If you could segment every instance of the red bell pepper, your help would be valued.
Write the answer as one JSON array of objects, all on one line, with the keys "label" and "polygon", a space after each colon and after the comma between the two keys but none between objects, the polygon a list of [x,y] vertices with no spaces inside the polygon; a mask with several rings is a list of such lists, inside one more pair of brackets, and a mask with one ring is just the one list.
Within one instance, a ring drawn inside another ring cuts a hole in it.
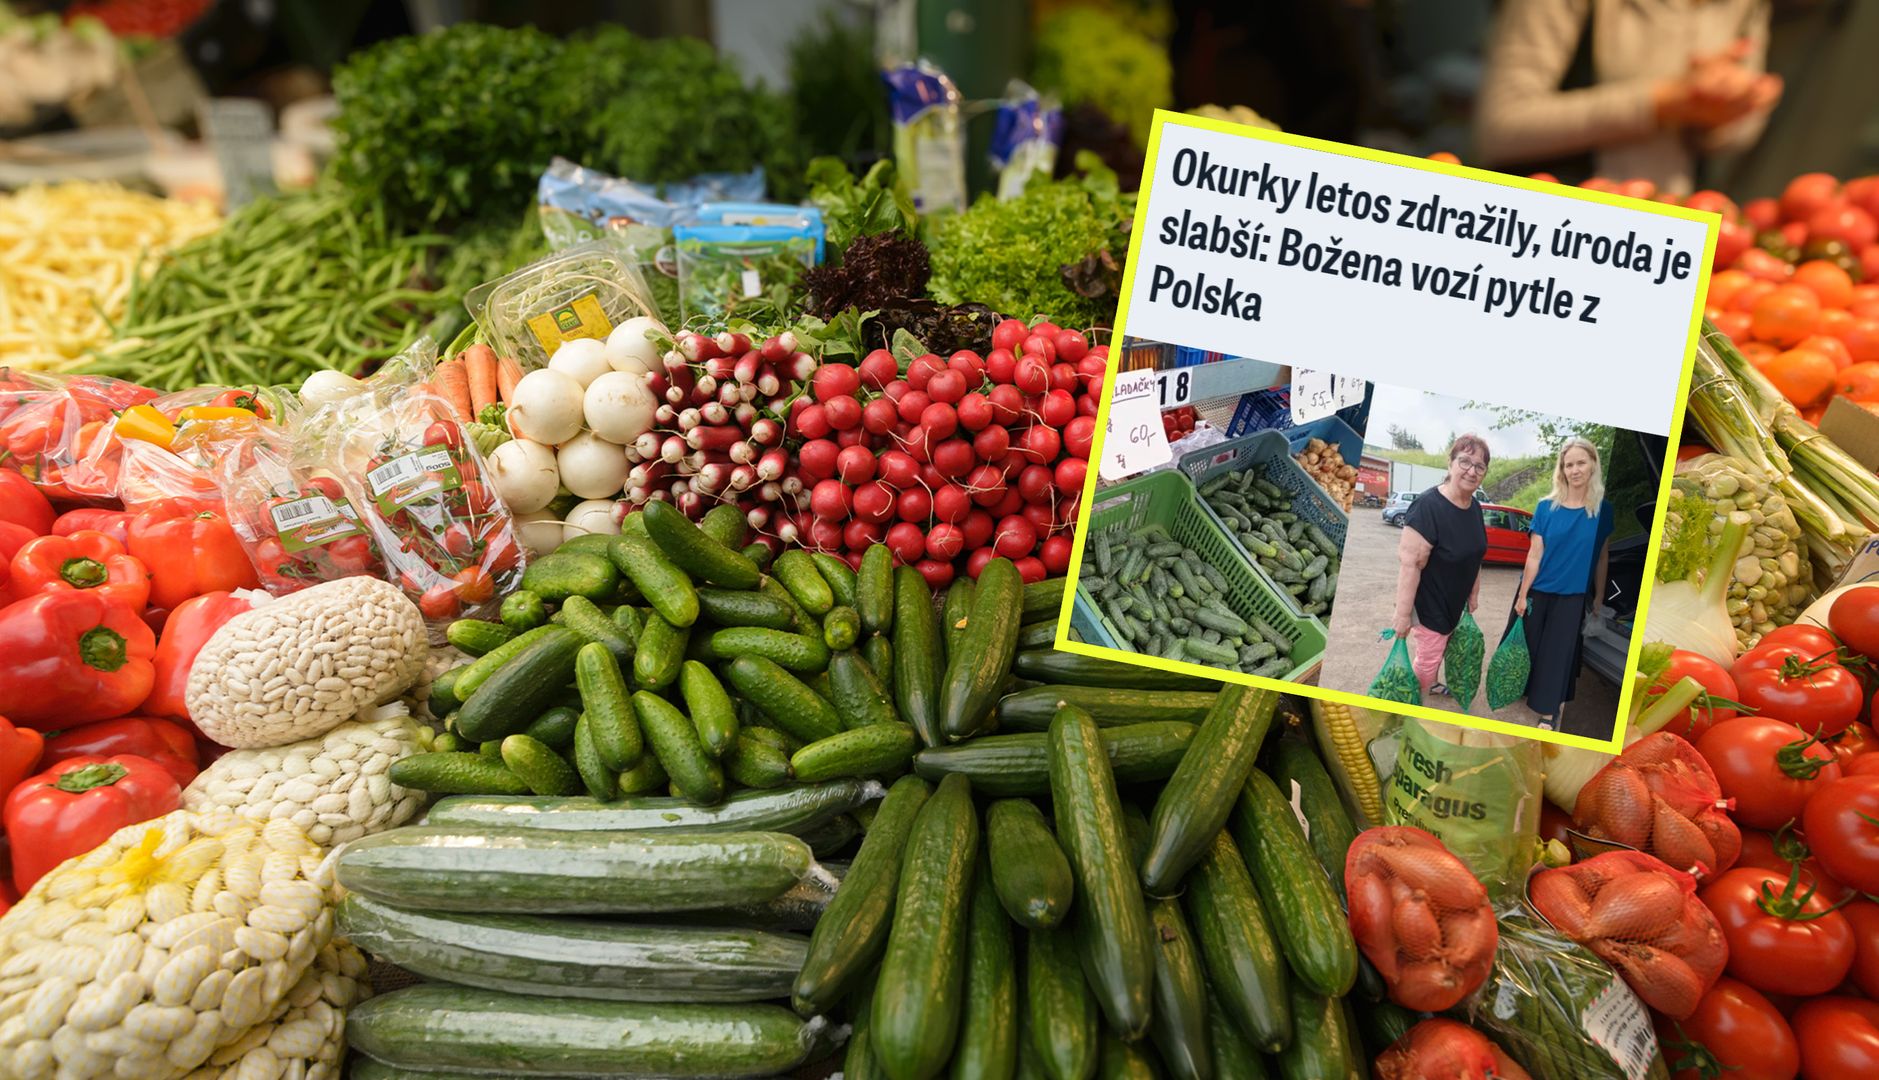
[{"label": "red bell pepper", "polygon": [[0,520],[25,527],[37,535],[43,535],[51,531],[55,517],[52,506],[43,493],[25,477],[14,471],[0,469]]},{"label": "red bell pepper", "polygon": [[51,531],[53,535],[68,536],[83,529],[102,532],[128,547],[129,526],[134,515],[124,511],[93,508],[81,508],[65,512],[54,521]]},{"label": "red bell pepper", "polygon": [[35,594],[0,610],[0,699],[15,723],[45,731],[126,715],[147,697],[154,681],[155,636],[137,614],[96,594],[95,590]]},{"label": "red bell pepper", "polygon": [[220,627],[234,617],[250,608],[249,602],[226,591],[215,591],[186,600],[172,611],[158,642],[154,658],[155,680],[151,693],[139,708],[141,712],[188,722],[190,718],[184,700],[189,670],[201,648]]},{"label": "red bell pepper", "polygon": [[45,741],[41,733],[33,729],[16,727],[6,717],[0,717],[0,796],[16,787],[38,767],[43,752]]},{"label": "red bell pepper", "polygon": [[12,843],[13,881],[22,894],[48,872],[67,859],[86,854],[122,828],[169,813],[180,806],[180,787],[173,776],[158,763],[135,755],[121,754],[108,757],[86,756],[72,757],[23,782],[7,796],[4,814],[5,829]]},{"label": "red bell pepper", "polygon": [[16,596],[27,596],[43,592],[87,590],[141,614],[150,594],[150,575],[142,561],[126,553],[123,545],[100,531],[80,531],[68,536],[47,535],[36,538],[21,548],[11,563],[12,588]]},{"label": "red bell pepper", "polygon": [[204,508],[199,500],[165,500],[136,515],[129,528],[129,553],[143,560],[151,575],[151,604],[172,609],[189,598],[215,591],[258,587],[258,577],[224,511]]},{"label": "red bell pepper", "polygon": [[0,521],[0,608],[17,600],[17,591],[12,586],[10,564],[18,550],[37,537],[24,527],[10,522]]},{"label": "red bell pepper", "polygon": [[55,734],[45,739],[43,763],[46,767],[79,756],[103,757],[125,754],[146,758],[162,766],[175,777],[179,786],[186,787],[200,770],[198,745],[194,733],[184,725],[165,719],[148,716],[131,716],[87,724]]}]

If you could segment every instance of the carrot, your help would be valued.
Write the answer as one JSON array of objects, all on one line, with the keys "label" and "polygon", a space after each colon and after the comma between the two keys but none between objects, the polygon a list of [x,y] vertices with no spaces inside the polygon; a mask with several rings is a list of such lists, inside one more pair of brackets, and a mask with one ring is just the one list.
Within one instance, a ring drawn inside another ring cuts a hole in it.
[{"label": "carrot", "polygon": [[503,357],[498,361],[497,378],[500,398],[506,404],[512,402],[516,385],[521,379],[523,374],[518,361],[511,357]]},{"label": "carrot", "polygon": [[467,374],[472,407],[475,417],[480,417],[485,407],[497,401],[497,359],[493,350],[487,344],[476,344],[465,350],[461,356]]},{"label": "carrot", "polygon": [[449,401],[461,422],[467,423],[475,419],[471,409],[471,399],[465,365],[460,359],[439,363],[436,367],[433,380],[439,393]]}]

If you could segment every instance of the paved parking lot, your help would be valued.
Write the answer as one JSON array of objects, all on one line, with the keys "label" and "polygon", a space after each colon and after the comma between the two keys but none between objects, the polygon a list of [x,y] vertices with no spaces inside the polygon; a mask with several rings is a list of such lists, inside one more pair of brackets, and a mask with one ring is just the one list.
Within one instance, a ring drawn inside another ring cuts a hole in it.
[{"label": "paved parking lot", "polygon": [[[1391,625],[1398,568],[1397,549],[1402,529],[1382,524],[1379,509],[1358,507],[1352,510],[1319,686],[1364,694],[1387,658],[1389,643],[1378,639],[1379,632]],[[1480,603],[1474,616],[1489,644],[1488,656],[1504,632],[1521,573],[1520,566],[1484,566]],[[1619,690],[1587,668],[1582,668],[1574,699],[1564,707],[1579,723],[1594,716],[1615,717]],[[1488,710],[1484,693],[1479,693],[1467,714],[1522,724],[1534,724],[1538,717],[1520,700],[1497,711]],[[1424,701],[1428,706],[1461,711],[1452,697]]]}]

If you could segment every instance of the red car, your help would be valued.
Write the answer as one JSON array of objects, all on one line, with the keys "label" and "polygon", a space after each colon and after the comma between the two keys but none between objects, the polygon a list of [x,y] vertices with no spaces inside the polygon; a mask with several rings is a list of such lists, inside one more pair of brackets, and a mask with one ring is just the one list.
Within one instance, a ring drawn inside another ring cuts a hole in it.
[{"label": "red car", "polygon": [[1529,551],[1531,536],[1531,512],[1502,505],[1484,503],[1482,507],[1487,537],[1488,548],[1484,561],[1491,564],[1521,565],[1525,562]]}]

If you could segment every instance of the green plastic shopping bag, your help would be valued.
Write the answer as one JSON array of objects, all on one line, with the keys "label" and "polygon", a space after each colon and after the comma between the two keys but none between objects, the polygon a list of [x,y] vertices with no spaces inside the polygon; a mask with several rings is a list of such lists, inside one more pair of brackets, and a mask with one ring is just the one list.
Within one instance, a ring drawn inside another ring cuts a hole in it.
[{"label": "green plastic shopping bag", "polygon": [[1498,710],[1525,696],[1531,661],[1525,638],[1523,617],[1516,617],[1498,646],[1489,665],[1486,677],[1486,694],[1489,708]]},{"label": "green plastic shopping bag", "polygon": [[[1368,690],[1370,696],[1384,700],[1417,705],[1422,704],[1420,684],[1413,668],[1405,638],[1396,637],[1382,668]],[[1394,636],[1394,631],[1385,631],[1386,636]]]},{"label": "green plastic shopping bag", "polygon": [[1446,644],[1443,663],[1444,682],[1459,704],[1462,711],[1467,711],[1480,686],[1485,649],[1484,636],[1470,613],[1464,612]]}]

